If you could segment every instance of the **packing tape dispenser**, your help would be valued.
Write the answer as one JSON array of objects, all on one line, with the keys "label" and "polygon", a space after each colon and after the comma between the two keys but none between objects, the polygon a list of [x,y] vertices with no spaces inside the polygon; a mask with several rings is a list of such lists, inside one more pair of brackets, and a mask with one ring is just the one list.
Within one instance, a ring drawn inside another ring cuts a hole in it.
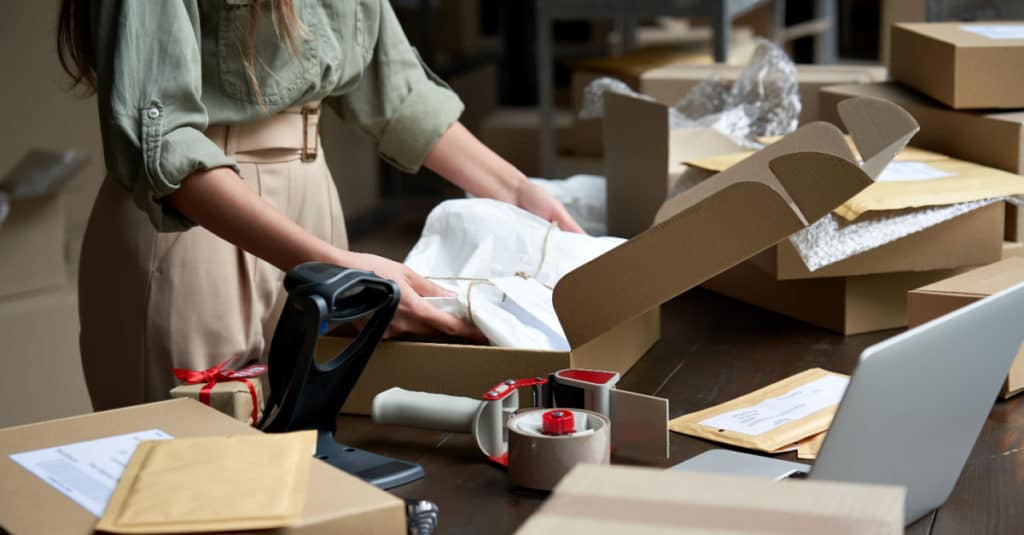
[{"label": "packing tape dispenser", "polygon": [[[509,379],[488,390],[478,399],[392,388],[377,395],[372,402],[371,415],[375,423],[472,434],[482,452],[493,462],[508,468],[512,483],[531,488],[549,489],[576,463],[608,464],[612,448],[633,459],[658,461],[668,457],[667,400],[614,389],[620,374],[598,370],[566,369],[551,374],[548,378]],[[533,409],[520,409],[519,388],[531,387]],[[559,418],[568,429],[543,425],[546,419]],[[616,426],[621,427],[623,433],[616,433]]]}]

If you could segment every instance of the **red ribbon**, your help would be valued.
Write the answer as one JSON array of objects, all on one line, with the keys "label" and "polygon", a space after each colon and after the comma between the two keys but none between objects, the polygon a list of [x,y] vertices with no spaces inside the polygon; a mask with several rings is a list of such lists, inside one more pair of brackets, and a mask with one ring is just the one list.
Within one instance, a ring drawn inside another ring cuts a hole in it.
[{"label": "red ribbon", "polygon": [[211,402],[210,396],[213,388],[219,382],[242,382],[248,387],[252,400],[252,407],[251,424],[255,425],[258,418],[258,397],[254,386],[248,379],[264,374],[267,370],[266,364],[255,364],[240,370],[223,370],[227,365],[238,358],[234,357],[206,370],[192,370],[173,368],[174,375],[180,380],[190,385],[204,383],[199,394],[199,401],[209,406]]}]

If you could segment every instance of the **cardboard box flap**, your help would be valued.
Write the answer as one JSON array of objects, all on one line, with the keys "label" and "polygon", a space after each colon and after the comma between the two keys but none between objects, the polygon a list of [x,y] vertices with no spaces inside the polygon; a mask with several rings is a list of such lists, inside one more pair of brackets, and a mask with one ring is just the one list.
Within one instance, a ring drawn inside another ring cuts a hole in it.
[{"label": "cardboard box flap", "polygon": [[[568,340],[573,347],[579,347],[614,327],[660,305],[769,247],[805,226],[800,215],[782,195],[763,181],[739,181],[728,185],[618,247],[567,274],[555,287],[553,298],[555,308]],[[793,189],[795,199],[804,204],[808,213],[826,212],[872,182],[856,164],[830,155],[800,153],[779,161],[777,171],[781,173],[799,173],[799,177],[786,177],[784,183]],[[832,186],[820,192],[803,191],[816,184],[814,177],[830,173]]]},{"label": "cardboard box flap", "polygon": [[919,130],[918,123],[907,111],[886,100],[873,98],[852,98],[840,102],[837,107],[839,115],[850,134],[863,160],[862,169],[874,179],[878,177],[885,168]]},{"label": "cardboard box flap", "polygon": [[[752,150],[742,150],[735,152],[722,152],[710,156],[694,158],[690,157],[682,162],[686,165],[713,172],[720,172],[738,163],[756,152]],[[907,146],[895,155],[892,161],[931,162],[937,162],[951,158],[947,155],[910,146]],[[758,138],[758,141],[766,145],[772,144],[780,140],[781,136]],[[856,157],[860,160],[860,153],[856,149],[852,137],[847,139]]]},{"label": "cardboard box flap", "polygon": [[[652,228],[564,276],[554,288],[553,303],[571,347],[579,347],[616,326],[646,312],[764,250],[828,213],[874,182],[859,165],[839,128],[822,122],[807,125],[733,167],[706,180],[664,203]],[[851,99],[843,113],[864,115],[851,120],[850,128],[868,128],[888,144],[873,141],[861,150],[871,160],[882,162],[896,154],[918,128],[911,116],[893,104],[880,99]],[[829,177],[827,187],[823,189],[821,177]]]}]

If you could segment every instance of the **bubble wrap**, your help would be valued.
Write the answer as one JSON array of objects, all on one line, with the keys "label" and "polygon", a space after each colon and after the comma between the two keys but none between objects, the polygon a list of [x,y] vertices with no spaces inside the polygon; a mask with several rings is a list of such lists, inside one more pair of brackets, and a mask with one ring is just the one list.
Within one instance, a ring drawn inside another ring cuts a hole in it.
[{"label": "bubble wrap", "polygon": [[[734,83],[729,84],[714,76],[699,83],[677,104],[669,109],[669,125],[671,129],[711,127],[741,145],[756,149],[763,146],[755,141],[757,137],[784,135],[796,130],[801,107],[795,65],[777,45],[760,39],[751,60]],[[612,92],[652,101],[651,97],[634,92],[627,84],[613,78],[603,77],[593,81],[584,89],[583,104],[579,115],[583,119],[603,116],[604,93]]]},{"label": "bubble wrap", "polygon": [[831,213],[789,238],[809,270],[813,271],[892,242],[993,203],[1006,200],[1020,205],[1020,200],[1012,198],[995,198],[947,205],[904,210],[867,213],[851,223]]}]

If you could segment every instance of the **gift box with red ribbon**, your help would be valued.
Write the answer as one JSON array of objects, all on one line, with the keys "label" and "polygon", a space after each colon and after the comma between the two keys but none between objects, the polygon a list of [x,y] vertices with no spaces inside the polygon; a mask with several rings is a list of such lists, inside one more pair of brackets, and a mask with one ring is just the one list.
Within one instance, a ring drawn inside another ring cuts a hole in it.
[{"label": "gift box with red ribbon", "polygon": [[267,364],[257,363],[239,370],[224,369],[235,359],[229,359],[208,370],[172,369],[175,375],[183,384],[169,391],[172,398],[188,397],[199,401],[242,422],[254,425],[261,419],[264,403],[261,376],[267,372]]}]

